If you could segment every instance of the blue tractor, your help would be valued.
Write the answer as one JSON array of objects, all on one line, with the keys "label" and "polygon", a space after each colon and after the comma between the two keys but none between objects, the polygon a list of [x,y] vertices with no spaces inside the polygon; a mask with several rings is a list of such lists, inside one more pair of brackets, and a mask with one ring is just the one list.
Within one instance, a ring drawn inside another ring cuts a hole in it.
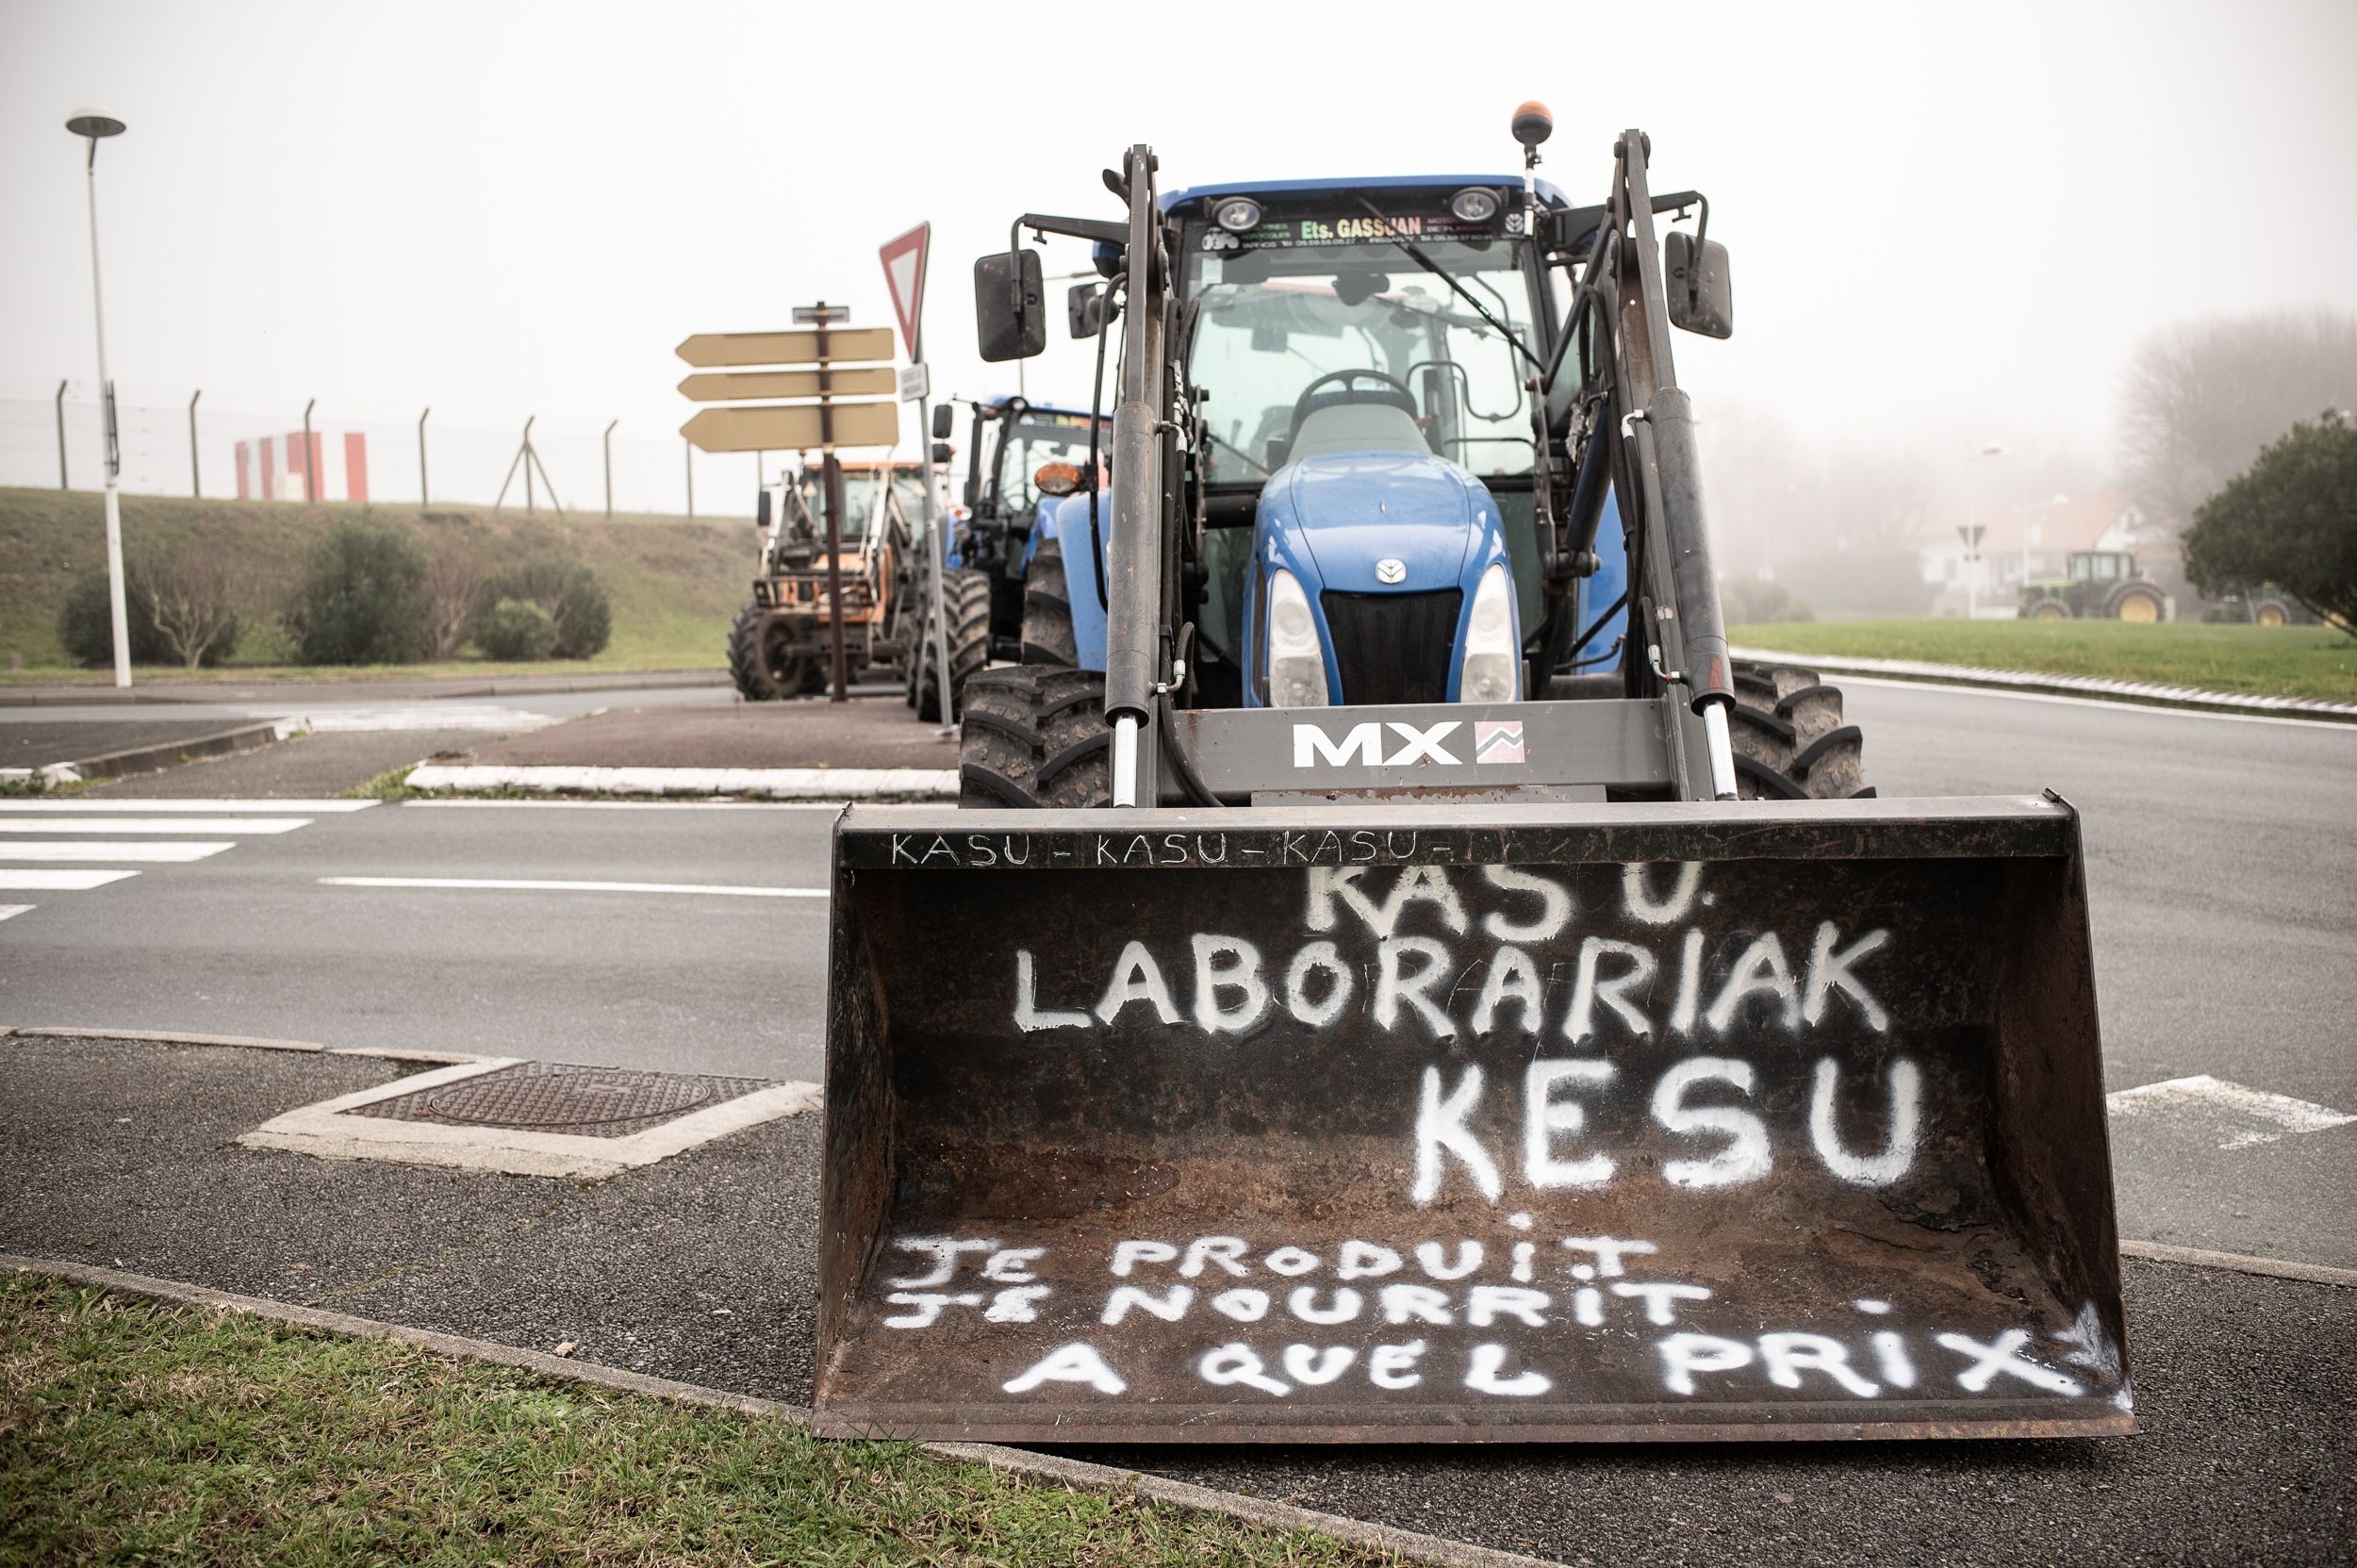
[{"label": "blue tractor", "polygon": [[1101,272],[1063,312],[1118,367],[1109,420],[1078,461],[1043,464],[1030,541],[1058,546],[1073,663],[999,665],[967,680],[958,806],[850,806],[834,834],[814,1417],[825,1434],[1030,1443],[1611,1441],[2105,1435],[2133,1430],[2079,819],[2054,795],[1873,800],[1840,695],[1805,670],[1736,662],[1720,621],[1691,404],[1673,374],[1673,331],[1730,335],[1728,260],[1697,193],[1652,194],[1646,138],[1619,137],[1603,202],[1583,206],[1534,176],[1548,117],[1534,104],[1515,115],[1521,173],[1158,190],[1146,146],[1106,175],[1121,222],[1029,215],[975,272],[983,358],[1038,354],[1049,316],[1026,229],[1094,241]]}]

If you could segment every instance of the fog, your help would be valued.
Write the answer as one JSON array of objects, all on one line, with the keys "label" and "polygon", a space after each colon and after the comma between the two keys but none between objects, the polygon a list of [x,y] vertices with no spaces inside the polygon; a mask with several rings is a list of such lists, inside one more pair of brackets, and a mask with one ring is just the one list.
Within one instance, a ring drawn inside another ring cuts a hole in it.
[{"label": "fog", "polygon": [[[98,158],[112,370],[127,402],[252,408],[291,421],[310,396],[337,419],[514,423],[677,442],[681,337],[783,326],[794,303],[848,300],[864,324],[890,321],[876,247],[922,218],[934,224],[928,342],[937,391],[1013,390],[1018,371],[974,357],[969,266],[1024,208],[1114,216],[1096,173],[1133,140],[1158,148],[1164,185],[1294,175],[1511,171],[1508,111],[1525,96],[1548,101],[1558,123],[1541,172],[1579,200],[1602,200],[1614,134],[1634,124],[1653,135],[1656,189],[1702,188],[1732,256],[1738,331],[1726,343],[1679,337],[1680,371],[1709,427],[1716,523],[1730,569],[1773,563],[1778,519],[1824,517],[1838,489],[1887,524],[1880,487],[1916,487],[1931,513],[1956,504],[1968,454],[1992,441],[2009,450],[1980,480],[1993,503],[2109,483],[2119,470],[2120,392],[2137,342],[2160,327],[2217,312],[2356,307],[2357,8],[2347,4],[1857,7],[1205,6],[1194,13],[1053,8],[33,4],[11,0],[0,17],[0,395],[46,401],[58,379],[93,375],[81,146],[60,124],[80,104],[106,105],[130,124]],[[1020,373],[1032,396],[1087,397],[1089,355],[1062,339]],[[1086,264],[1079,242],[1049,241],[1050,274]]]}]

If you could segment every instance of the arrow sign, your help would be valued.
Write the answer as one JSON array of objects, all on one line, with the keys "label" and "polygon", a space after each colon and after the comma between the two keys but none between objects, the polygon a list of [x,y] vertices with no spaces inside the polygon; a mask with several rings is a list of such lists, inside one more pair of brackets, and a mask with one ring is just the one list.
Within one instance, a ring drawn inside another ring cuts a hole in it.
[{"label": "arrow sign", "polygon": [[886,243],[880,252],[896,317],[912,360],[921,357],[921,311],[930,239],[929,221]]},{"label": "arrow sign", "polygon": [[887,361],[894,357],[892,334],[889,328],[860,328],[826,332],[827,352],[822,362],[818,350],[819,334],[814,331],[794,331],[693,335],[683,341],[676,350],[680,358],[695,369],[832,362]]},{"label": "arrow sign", "polygon": [[716,402],[870,395],[895,392],[898,383],[891,367],[690,374],[677,386],[682,395],[697,402]]},{"label": "arrow sign", "polygon": [[[817,449],[824,445],[820,408],[816,404],[769,406],[704,408],[681,427],[681,433],[698,449],[709,453]],[[832,404],[833,446],[891,447],[898,444],[898,405],[888,401]]]}]

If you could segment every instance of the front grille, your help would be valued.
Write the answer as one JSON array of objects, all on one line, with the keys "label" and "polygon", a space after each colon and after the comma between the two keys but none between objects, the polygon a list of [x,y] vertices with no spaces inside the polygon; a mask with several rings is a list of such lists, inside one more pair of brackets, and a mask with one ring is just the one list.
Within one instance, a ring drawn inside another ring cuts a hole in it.
[{"label": "front grille", "polygon": [[1366,594],[1327,591],[1321,597],[1337,661],[1343,702],[1357,704],[1440,702],[1445,700],[1461,601],[1461,589],[1414,594]]}]

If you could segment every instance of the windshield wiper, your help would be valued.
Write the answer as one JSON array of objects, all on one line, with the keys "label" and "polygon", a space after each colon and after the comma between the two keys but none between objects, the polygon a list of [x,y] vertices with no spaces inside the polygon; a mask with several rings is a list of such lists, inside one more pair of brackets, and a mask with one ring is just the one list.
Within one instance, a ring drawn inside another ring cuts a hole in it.
[{"label": "windshield wiper", "polygon": [[1544,369],[1543,364],[1508,325],[1500,320],[1454,276],[1416,245],[1400,235],[1394,223],[1367,198],[1361,195],[1356,198],[1359,204],[1384,226],[1387,242],[1396,245],[1423,269],[1439,278],[1461,300],[1508,341],[1534,368]]}]

